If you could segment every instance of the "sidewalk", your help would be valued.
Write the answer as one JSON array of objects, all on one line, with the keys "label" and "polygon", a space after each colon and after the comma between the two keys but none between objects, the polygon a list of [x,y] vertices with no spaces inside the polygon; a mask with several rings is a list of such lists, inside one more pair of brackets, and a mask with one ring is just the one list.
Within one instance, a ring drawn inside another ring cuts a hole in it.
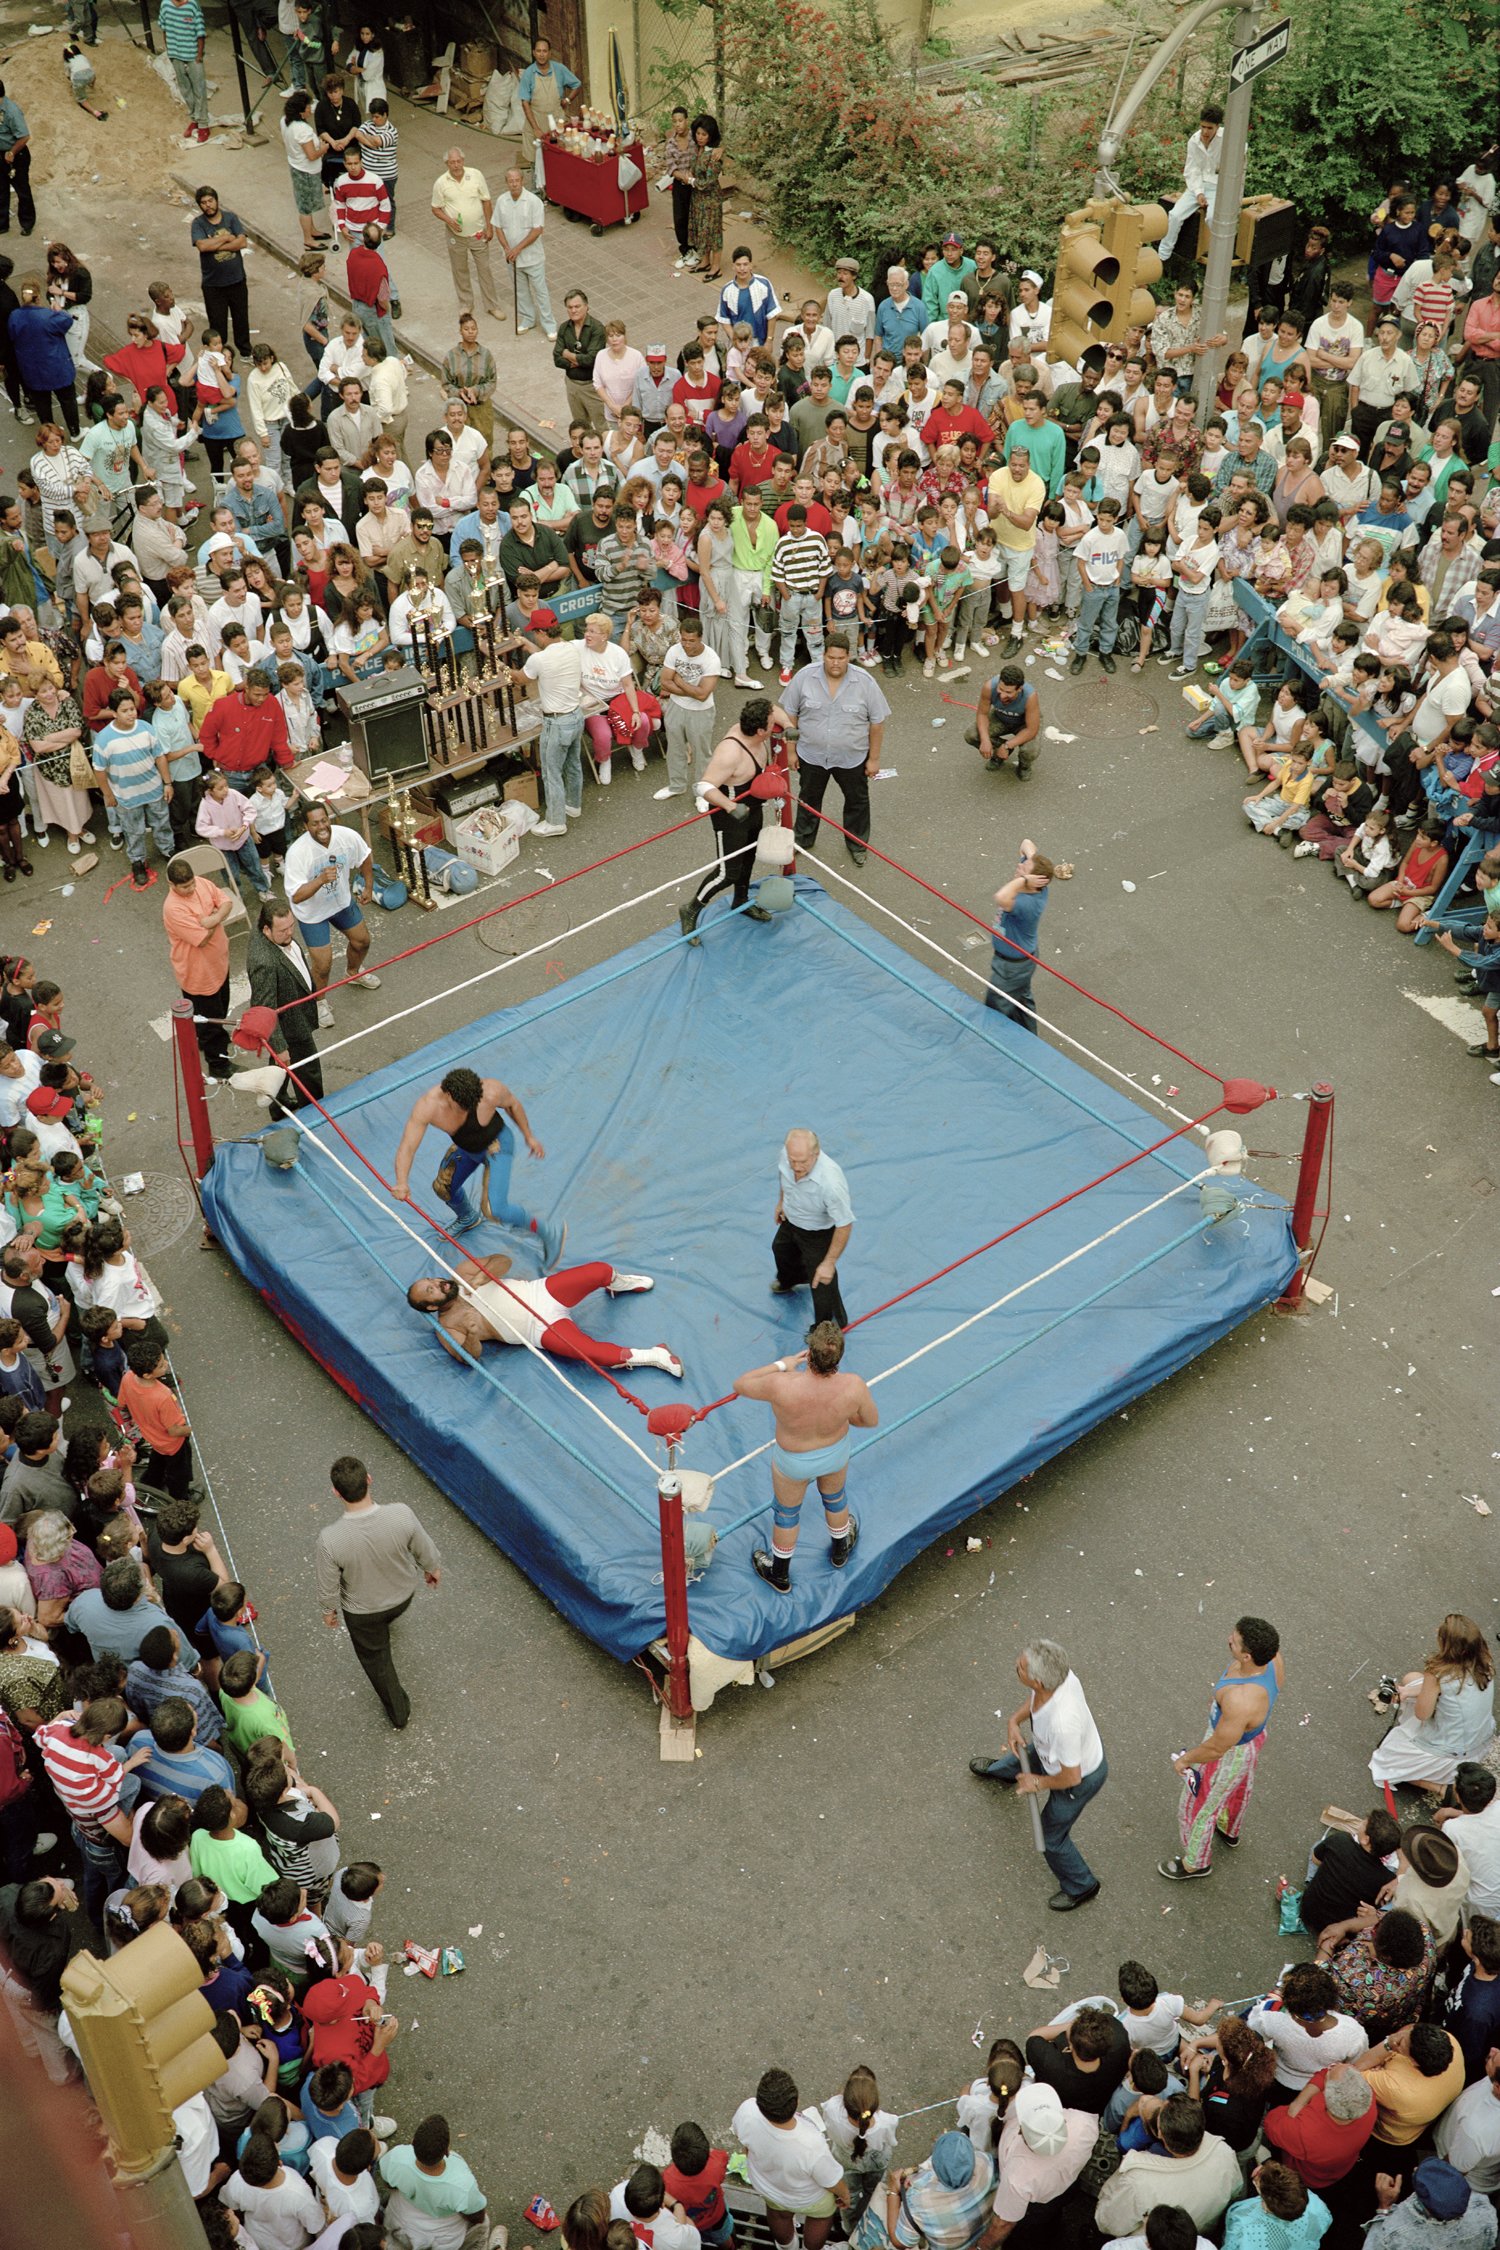
[{"label": "sidewalk", "polygon": [[[549,205],[545,236],[548,286],[554,315],[561,322],[567,289],[583,287],[597,318],[626,320],[632,344],[664,343],[670,360],[693,334],[697,316],[716,301],[717,291],[691,274],[674,276],[670,198],[653,187],[649,209],[629,228],[615,227],[599,238]],[[431,214],[430,193],[450,146],[461,145],[497,197],[504,191],[504,172],[519,159],[517,141],[497,138],[391,94],[392,119],[400,132],[397,230],[388,258],[404,311],[396,329],[404,349],[434,373],[457,340],[458,314],[441,229]],[[178,155],[172,177],[187,192],[210,179],[262,249],[293,266],[301,254],[301,241],[278,123],[282,97],[275,89],[259,115],[264,140],[257,146],[220,142]],[[567,412],[562,380],[541,331],[515,336],[508,269],[497,255],[496,276],[506,317],[498,323],[481,313],[481,337],[495,355],[500,377],[494,399],[497,421],[522,427],[548,452],[565,443]],[[825,296],[828,289],[772,247],[765,232],[731,208],[725,211],[726,252],[742,239],[753,248],[758,270],[768,273],[782,297]],[[217,115],[233,107],[234,68],[227,33],[210,33],[208,67],[220,86],[212,107]],[[329,279],[340,294],[344,261],[341,251],[329,255]]]}]

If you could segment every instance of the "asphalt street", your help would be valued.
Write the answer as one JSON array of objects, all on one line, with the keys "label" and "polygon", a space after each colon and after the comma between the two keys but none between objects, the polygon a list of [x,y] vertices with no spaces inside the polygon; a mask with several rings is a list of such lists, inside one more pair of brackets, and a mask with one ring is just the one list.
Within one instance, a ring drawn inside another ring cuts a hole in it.
[{"label": "asphalt street", "polygon": [[[1046,2018],[1020,1974],[1038,1941],[1067,1956],[1061,2001],[1107,1985],[1127,1954],[1190,1995],[1260,1990],[1293,1948],[1275,1933],[1273,1880],[1300,1867],[1324,1801],[1364,1807],[1376,1724],[1362,1693],[1385,1666],[1419,1658],[1450,1605],[1493,1622],[1495,1528],[1468,1501],[1493,1489],[1494,1089],[1453,1031],[1406,995],[1453,999],[1447,957],[1413,950],[1317,867],[1249,833],[1238,760],[1183,740],[1181,702],[1160,678],[1051,682],[1037,665],[1046,722],[1077,738],[1048,746],[1030,783],[984,773],[960,739],[965,717],[911,671],[894,689],[875,841],[983,910],[1026,834],[1078,868],[1047,911],[1048,958],[1186,1048],[1293,1093],[1327,1077],[1338,1089],[1331,1219],[1319,1269],[1335,1297],[1299,1319],[1265,1315],[963,1527],[986,1545],[934,1549],[833,1647],[715,1705],[692,1765],[661,1765],[646,1683],[583,1641],[312,1363],[200,1235],[174,1148],[170,1052],[150,1024],[172,997],[155,892],[0,895],[0,932],[65,981],[68,1023],[107,1087],[111,1170],[147,1175],[132,1217],[171,1312],[176,1362],[236,1566],[251,1589],[305,1765],[343,1810],[347,1857],[374,1856],[389,1871],[377,1934],[462,1947],[465,1975],[392,1982],[401,2025],[389,2106],[404,2126],[442,2106],[502,2215],[622,2174],[644,2131],[694,2114],[716,2135],[769,2061],[789,2063],[809,2099],[832,2092],[856,2061],[875,2066],[886,2105],[905,2111],[953,2092],[983,2063],[974,2046]],[[996,1743],[1017,1647],[1041,1631],[1069,1646],[1102,1723],[1112,1780],[1078,1831],[1105,1889],[1082,1914],[1053,1917],[1024,1807],[968,1778],[968,1755]],[[445,1579],[401,1628],[400,1659],[416,1708],[407,1734],[389,1731],[346,1642],[320,1625],[311,1567],[332,1458],[352,1449],[372,1463],[377,1496],[410,1500],[443,1547]],[[1244,1846],[1200,1887],[1169,1887],[1154,1866],[1176,1843],[1170,1754],[1200,1728],[1230,1623],[1250,1609],[1280,1625],[1288,1672]],[[421,1017],[350,1050],[347,1072],[384,1063],[492,1004],[427,997],[645,885],[633,861],[391,969],[381,995],[340,995],[340,1030],[427,998]],[[582,829],[546,850],[554,876],[650,830],[655,772],[589,794]],[[1056,1020],[1147,1081],[1163,1065],[1131,1032],[1059,987]],[[822,1072],[859,1069],[840,1043],[836,1001],[825,1024],[804,1027],[810,1117]],[[1253,1149],[1294,1153],[1306,1109],[1285,1099],[1248,1121]],[[517,996],[600,957],[589,938],[515,972]],[[433,932],[411,909],[380,922],[374,959]],[[924,1105],[916,1085],[902,1130],[920,1192]],[[260,1121],[246,1097],[214,1095],[221,1133]],[[870,861],[869,891],[909,911],[910,886]],[[659,904],[610,925],[622,945],[663,924]],[[523,1088],[540,1134],[565,1087]],[[536,844],[488,904],[528,887]],[[694,865],[695,837],[662,846],[666,867]],[[1288,1191],[1294,1168],[1268,1155],[1259,1176]],[[764,1119],[767,1177],[785,1120]]]}]

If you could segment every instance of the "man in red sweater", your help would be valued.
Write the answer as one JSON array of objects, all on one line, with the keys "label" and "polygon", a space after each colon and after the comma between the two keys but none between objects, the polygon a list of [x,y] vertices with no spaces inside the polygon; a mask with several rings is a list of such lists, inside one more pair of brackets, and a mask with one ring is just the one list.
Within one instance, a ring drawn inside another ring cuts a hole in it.
[{"label": "man in red sweater", "polygon": [[367,338],[376,334],[386,346],[388,355],[394,356],[397,348],[389,320],[392,285],[388,266],[380,247],[382,237],[380,225],[373,221],[365,225],[358,240],[351,244],[346,263],[346,286]]},{"label": "man in red sweater", "polygon": [[271,695],[264,677],[252,669],[240,690],[229,694],[210,706],[201,724],[200,749],[213,763],[230,775],[245,775],[268,763],[290,767],[294,758],[280,701]]}]

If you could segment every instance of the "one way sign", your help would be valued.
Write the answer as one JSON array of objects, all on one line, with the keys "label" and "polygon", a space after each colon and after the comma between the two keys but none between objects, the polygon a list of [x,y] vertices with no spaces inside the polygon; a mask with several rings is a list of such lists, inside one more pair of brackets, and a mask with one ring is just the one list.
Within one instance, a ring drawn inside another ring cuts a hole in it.
[{"label": "one way sign", "polygon": [[1286,19],[1233,54],[1230,72],[1230,84],[1235,87],[1244,85],[1286,57],[1289,48],[1291,25]]}]

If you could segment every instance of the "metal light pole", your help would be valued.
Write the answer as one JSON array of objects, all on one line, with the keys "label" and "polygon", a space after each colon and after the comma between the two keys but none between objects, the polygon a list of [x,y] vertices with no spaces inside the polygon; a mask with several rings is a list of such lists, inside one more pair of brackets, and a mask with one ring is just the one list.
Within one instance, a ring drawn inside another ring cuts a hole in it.
[{"label": "metal light pole", "polygon": [[[1220,165],[1212,217],[1201,307],[1202,334],[1205,338],[1221,333],[1227,311],[1233,261],[1246,170],[1252,79],[1248,74],[1236,85],[1232,79],[1225,104]],[[1212,408],[1221,359],[1217,351],[1200,355],[1193,389],[1205,421]],[[1231,40],[1232,52],[1238,52],[1254,39],[1259,13],[1258,0],[1250,0],[1236,12]]]}]

